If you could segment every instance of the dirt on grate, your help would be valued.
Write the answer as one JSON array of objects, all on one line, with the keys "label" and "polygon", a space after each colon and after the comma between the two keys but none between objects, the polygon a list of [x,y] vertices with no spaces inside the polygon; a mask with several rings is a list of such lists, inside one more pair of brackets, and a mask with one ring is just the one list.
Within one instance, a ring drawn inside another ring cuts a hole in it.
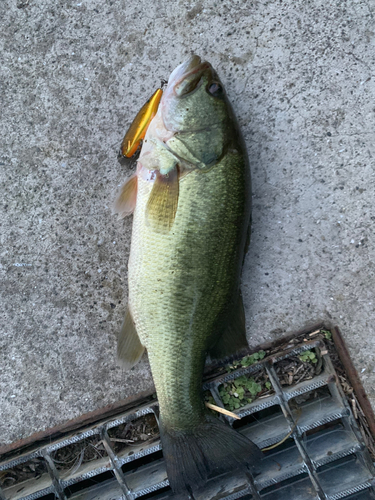
[{"label": "dirt on grate", "polygon": [[43,474],[47,473],[47,467],[45,462],[43,458],[38,457],[8,469],[0,471],[0,487],[4,489],[14,486],[30,479],[39,479]]},{"label": "dirt on grate", "polygon": [[141,444],[149,444],[155,441],[159,436],[159,428],[154,413],[149,413],[137,419],[127,422],[108,430],[108,434],[115,452],[118,453],[130,446],[135,446]]},{"label": "dirt on grate", "polygon": [[79,469],[82,464],[96,460],[107,455],[102,441],[98,435],[94,435],[77,442],[73,443],[58,449],[51,453],[51,457],[57,470],[63,475],[66,473],[73,474]]},{"label": "dirt on grate", "polygon": [[322,370],[322,360],[319,349],[314,349],[310,351],[305,351],[298,355],[294,355],[279,361],[274,364],[274,367],[279,379],[281,386],[293,386],[305,380],[308,380],[320,374]]}]

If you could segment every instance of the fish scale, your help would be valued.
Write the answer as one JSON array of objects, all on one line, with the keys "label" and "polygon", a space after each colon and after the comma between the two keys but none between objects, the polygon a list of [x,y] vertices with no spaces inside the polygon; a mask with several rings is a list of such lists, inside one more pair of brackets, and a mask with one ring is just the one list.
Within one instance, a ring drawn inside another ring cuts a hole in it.
[{"label": "fish scale", "polygon": [[[214,168],[207,172],[192,171],[181,180],[177,213],[172,229],[167,236],[149,227],[145,213],[153,183],[139,177],[137,202],[134,214],[131,252],[129,262],[129,306],[141,341],[148,350],[151,367],[163,418],[176,424],[193,425],[201,416],[203,408],[200,390],[205,355],[215,333],[214,328],[218,316],[224,312],[238,284],[242,248],[240,239],[248,222],[244,207],[246,180],[244,173],[243,158],[229,153]],[[181,387],[176,386],[176,381],[182,378]],[[244,227],[239,231],[238,220]]]}]

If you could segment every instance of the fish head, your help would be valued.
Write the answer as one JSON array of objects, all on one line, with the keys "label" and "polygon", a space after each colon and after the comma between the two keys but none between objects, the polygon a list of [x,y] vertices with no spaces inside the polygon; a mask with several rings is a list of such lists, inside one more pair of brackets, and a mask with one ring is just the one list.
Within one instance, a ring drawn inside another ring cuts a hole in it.
[{"label": "fish head", "polygon": [[224,88],[217,74],[210,63],[201,60],[200,56],[194,55],[178,66],[170,75],[167,87],[163,95],[161,103],[161,114],[166,129],[175,133],[202,130],[218,126],[226,121],[228,116],[228,104]]}]

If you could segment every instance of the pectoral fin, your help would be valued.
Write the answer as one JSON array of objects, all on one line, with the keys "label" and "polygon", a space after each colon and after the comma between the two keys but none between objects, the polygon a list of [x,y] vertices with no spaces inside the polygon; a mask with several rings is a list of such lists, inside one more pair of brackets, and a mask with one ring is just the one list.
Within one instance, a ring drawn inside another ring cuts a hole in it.
[{"label": "pectoral fin", "polygon": [[140,359],[145,349],[145,348],[141,343],[136,330],[133,319],[129,310],[129,308],[127,308],[124,321],[121,330],[118,340],[117,351],[117,356],[122,367],[126,370],[128,370],[134,366]]},{"label": "pectoral fin", "polygon": [[239,291],[238,296],[228,322],[228,325],[219,339],[210,350],[209,353],[212,359],[221,359],[232,355],[244,348],[248,347],[246,336],[245,316],[243,302],[241,292]]},{"label": "pectoral fin", "polygon": [[146,209],[147,213],[147,220],[152,227],[159,232],[166,233],[169,231],[173,224],[177,210],[179,191],[179,176],[177,168],[176,166],[168,174],[163,175],[158,172],[157,176],[150,194]]},{"label": "pectoral fin", "polygon": [[137,175],[133,174],[130,178],[129,177],[121,187],[119,193],[114,202],[112,208],[112,214],[118,214],[119,218],[123,218],[131,214],[134,210],[136,203],[138,182],[137,181]]}]

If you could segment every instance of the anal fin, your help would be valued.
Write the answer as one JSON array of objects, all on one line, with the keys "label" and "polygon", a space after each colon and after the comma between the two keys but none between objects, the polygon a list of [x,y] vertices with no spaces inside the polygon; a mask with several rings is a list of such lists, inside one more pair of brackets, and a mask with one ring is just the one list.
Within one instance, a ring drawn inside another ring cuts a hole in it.
[{"label": "anal fin", "polygon": [[145,348],[141,343],[136,330],[134,322],[128,307],[126,311],[125,318],[119,335],[117,349],[117,355],[120,363],[123,369],[128,370],[132,368],[141,358],[145,349]]},{"label": "anal fin", "polygon": [[167,233],[173,225],[177,209],[179,193],[179,176],[177,167],[174,167],[168,174],[163,175],[158,172],[151,191],[147,205],[147,219],[150,225],[157,231],[163,233]]},{"label": "anal fin", "polygon": [[211,359],[221,359],[232,355],[244,348],[248,347],[246,336],[245,314],[241,292],[239,290],[233,309],[230,314],[227,326],[222,335],[210,350],[209,352]]}]

